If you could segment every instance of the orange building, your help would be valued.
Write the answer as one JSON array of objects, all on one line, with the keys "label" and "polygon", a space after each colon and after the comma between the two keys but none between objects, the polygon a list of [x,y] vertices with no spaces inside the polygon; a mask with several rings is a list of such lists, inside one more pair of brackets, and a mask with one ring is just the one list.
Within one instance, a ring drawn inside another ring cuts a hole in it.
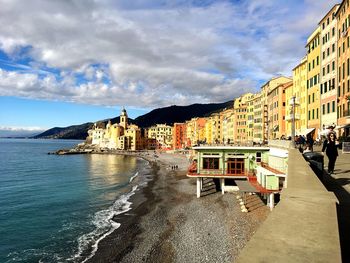
[{"label": "orange building", "polygon": [[185,148],[186,144],[186,124],[184,123],[174,123],[173,134],[173,149],[175,150]]},{"label": "orange building", "polygon": [[350,6],[349,1],[343,0],[338,9],[335,15],[336,15],[338,23],[338,80],[337,95],[338,97],[337,102],[338,125],[342,126],[350,123],[350,31]]},{"label": "orange building", "polygon": [[286,99],[285,92],[286,88],[292,86],[293,82],[291,81],[286,83],[279,85],[269,90],[267,101],[268,108],[269,124],[269,133],[272,139],[277,139],[283,137],[281,136],[286,136],[285,118],[286,112]]}]

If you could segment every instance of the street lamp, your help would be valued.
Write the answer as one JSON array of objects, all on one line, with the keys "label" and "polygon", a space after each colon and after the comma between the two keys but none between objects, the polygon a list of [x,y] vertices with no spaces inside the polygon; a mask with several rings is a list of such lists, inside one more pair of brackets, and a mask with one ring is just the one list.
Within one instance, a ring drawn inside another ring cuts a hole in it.
[{"label": "street lamp", "polygon": [[292,98],[292,122],[291,124],[292,140],[295,148],[295,98],[296,100],[295,94]]}]

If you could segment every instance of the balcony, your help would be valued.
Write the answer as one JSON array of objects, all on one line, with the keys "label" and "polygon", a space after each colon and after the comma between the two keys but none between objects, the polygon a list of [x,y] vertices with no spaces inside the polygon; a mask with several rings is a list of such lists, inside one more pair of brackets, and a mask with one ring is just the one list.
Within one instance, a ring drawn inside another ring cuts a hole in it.
[{"label": "balcony", "polygon": [[[289,114],[285,116],[285,120],[288,121],[292,121],[293,118],[291,117],[293,117],[292,114]],[[300,114],[295,114],[295,120],[300,120]]]},{"label": "balcony", "polygon": [[[300,98],[298,97],[296,98],[295,99],[295,103],[296,107],[298,105],[300,105]],[[289,105],[293,105],[293,99],[290,99],[289,101]]]}]

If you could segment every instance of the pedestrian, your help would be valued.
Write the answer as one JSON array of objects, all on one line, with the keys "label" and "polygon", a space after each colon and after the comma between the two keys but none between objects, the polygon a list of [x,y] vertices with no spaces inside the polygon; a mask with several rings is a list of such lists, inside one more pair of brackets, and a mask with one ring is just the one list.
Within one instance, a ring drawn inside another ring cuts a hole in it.
[{"label": "pedestrian", "polygon": [[336,160],[338,156],[338,152],[337,148],[339,147],[339,143],[336,139],[336,136],[334,132],[330,132],[329,134],[328,132],[327,139],[323,142],[322,152],[326,151],[326,154],[329,160],[328,165],[328,173],[330,174],[334,173],[334,169]]},{"label": "pedestrian", "polygon": [[310,134],[307,134],[306,142],[309,146],[310,150],[313,151],[314,140],[313,139],[313,133],[308,133]]}]

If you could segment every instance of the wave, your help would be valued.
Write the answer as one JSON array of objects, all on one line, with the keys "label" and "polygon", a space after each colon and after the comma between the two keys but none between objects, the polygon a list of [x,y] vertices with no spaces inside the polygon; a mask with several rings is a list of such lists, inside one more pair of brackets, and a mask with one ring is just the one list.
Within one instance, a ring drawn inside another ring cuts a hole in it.
[{"label": "wave", "polygon": [[109,235],[118,228],[120,227],[120,223],[113,221],[113,217],[117,215],[122,214],[130,210],[132,203],[128,201],[132,195],[134,195],[139,186],[135,185],[130,192],[123,195],[115,201],[113,205],[108,208],[104,210],[99,211],[95,213],[92,223],[95,225],[95,229],[89,233],[83,235],[78,238],[78,252],[70,258],[69,257],[68,261],[80,261],[91,248],[89,255],[81,262],[85,262],[93,257],[97,251],[99,242]]},{"label": "wave", "polygon": [[130,178],[129,183],[130,183],[138,176],[139,172],[137,172]]}]

